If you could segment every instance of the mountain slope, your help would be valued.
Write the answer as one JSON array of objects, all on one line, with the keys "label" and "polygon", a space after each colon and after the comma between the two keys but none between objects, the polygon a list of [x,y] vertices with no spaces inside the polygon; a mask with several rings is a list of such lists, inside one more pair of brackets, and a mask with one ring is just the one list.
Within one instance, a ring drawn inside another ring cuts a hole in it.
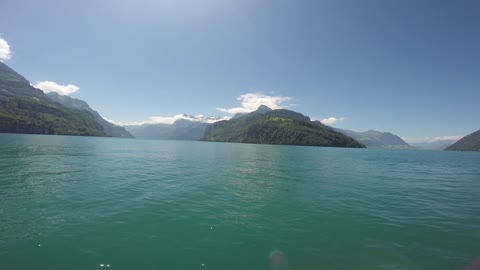
[{"label": "mountain slope", "polygon": [[466,136],[461,139],[452,145],[446,148],[445,150],[458,151],[480,151],[480,130],[477,131]]},{"label": "mountain slope", "polygon": [[408,144],[404,141],[398,136],[391,133],[386,132],[382,132],[371,130],[364,132],[357,132],[353,131],[334,128],[334,130],[351,137],[363,144],[368,148],[374,148],[397,149],[413,149],[413,147]]},{"label": "mountain slope", "polygon": [[50,99],[61,104],[66,107],[74,109],[83,110],[88,112],[94,116],[97,123],[101,125],[103,129],[107,136],[116,137],[123,137],[134,138],[124,127],[118,126],[105,120],[98,112],[90,108],[88,104],[84,101],[66,96],[59,95],[59,93],[51,92],[46,94]]},{"label": "mountain slope", "polygon": [[65,107],[60,104],[49,99],[42,91],[32,87],[28,81],[22,76],[4,64],[0,62],[0,132],[17,133],[46,134],[78,135],[93,136],[105,136],[103,129],[95,120],[91,114],[85,111],[70,109]]},{"label": "mountain slope", "polygon": [[309,118],[299,113],[284,109],[272,110],[265,106],[260,106],[258,110],[243,116],[226,121],[219,121],[207,127],[203,140],[209,141],[266,144],[297,145],[325,146],[338,147],[348,147],[363,148],[364,146],[353,139],[338,132],[319,126],[315,122],[311,122]]}]

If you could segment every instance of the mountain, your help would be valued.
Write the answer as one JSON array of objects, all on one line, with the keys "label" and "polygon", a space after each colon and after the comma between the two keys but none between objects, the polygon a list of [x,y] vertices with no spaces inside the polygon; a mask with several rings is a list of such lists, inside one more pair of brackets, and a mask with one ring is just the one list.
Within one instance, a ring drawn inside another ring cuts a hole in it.
[{"label": "mountain", "polygon": [[5,133],[20,133],[43,134],[100,136],[106,136],[101,125],[96,122],[94,116],[85,111],[68,108],[48,98],[42,91],[31,86],[28,80],[0,61],[0,132]]},{"label": "mountain", "polygon": [[441,140],[433,142],[413,143],[411,143],[409,144],[418,149],[427,150],[443,150],[457,141],[455,140]]},{"label": "mountain", "polygon": [[170,134],[169,139],[178,140],[199,140],[203,137],[206,127],[210,124],[201,122],[188,120],[184,119],[179,119],[174,122],[171,126],[172,128]]},{"label": "mountain", "polygon": [[353,131],[334,128],[334,130],[351,137],[363,144],[368,148],[374,148],[397,149],[415,149],[404,141],[398,136],[391,133],[386,132],[382,132],[371,130],[364,132],[357,132]]},{"label": "mountain", "polygon": [[265,106],[260,106],[257,110],[251,113],[227,120],[217,122],[212,124],[206,128],[203,140],[208,141],[265,144],[298,145],[345,147],[365,148],[365,146],[351,138],[333,130],[319,125],[317,123],[310,121],[310,118],[299,113],[293,111],[282,109],[272,110]]},{"label": "mountain", "polygon": [[480,151],[480,130],[477,131],[466,136],[462,138],[452,145],[446,148],[445,150],[458,151]]},{"label": "mountain", "polygon": [[141,125],[128,125],[124,126],[131,134],[137,138],[142,139],[168,139],[169,137],[170,132],[171,128],[171,125],[167,124],[145,124]]},{"label": "mountain", "polygon": [[64,96],[54,92],[47,93],[47,95],[51,100],[59,103],[68,108],[76,109],[86,111],[93,115],[97,123],[101,125],[103,129],[107,136],[116,137],[121,137],[134,138],[124,127],[118,126],[106,120],[96,111],[90,108],[88,104],[85,101],[69,97],[70,96]]},{"label": "mountain", "polygon": [[133,134],[136,138],[147,139],[153,139],[176,140],[200,140],[203,136],[205,129],[209,124],[203,122],[184,119],[178,119],[172,124],[146,124],[138,126],[134,125],[126,126],[124,127]]}]

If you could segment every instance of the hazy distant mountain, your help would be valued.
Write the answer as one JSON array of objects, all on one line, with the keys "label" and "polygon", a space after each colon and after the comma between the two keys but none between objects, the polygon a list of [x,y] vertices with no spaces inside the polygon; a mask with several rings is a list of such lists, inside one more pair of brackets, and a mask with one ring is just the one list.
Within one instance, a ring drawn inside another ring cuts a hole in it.
[{"label": "hazy distant mountain", "polygon": [[455,140],[441,140],[433,142],[413,143],[411,143],[409,144],[418,149],[429,150],[443,150],[457,141]]},{"label": "hazy distant mountain", "polygon": [[458,151],[480,151],[480,130],[465,136],[452,145],[446,148],[445,150]]},{"label": "hazy distant mountain", "polygon": [[371,130],[364,132],[357,132],[349,130],[345,130],[336,128],[333,129],[353,138],[363,144],[368,148],[375,148],[398,149],[411,149],[415,148],[408,144],[404,141],[398,136],[391,133],[386,132],[382,132]]},{"label": "hazy distant mountain", "polygon": [[170,126],[172,125],[166,124],[144,124],[142,125],[128,125],[124,126],[131,134],[137,138],[144,139],[168,139],[170,132]]},{"label": "hazy distant mountain", "polygon": [[125,126],[125,128],[133,134],[136,138],[151,139],[180,140],[200,140],[203,136],[206,126],[207,128],[208,123],[204,123],[199,121],[195,121],[184,119],[180,119],[171,124],[145,124],[140,126],[136,125]]},{"label": "hazy distant mountain", "polygon": [[108,121],[101,117],[99,113],[89,107],[89,106],[85,101],[69,97],[70,96],[64,96],[54,92],[51,92],[46,95],[51,99],[69,108],[83,110],[88,112],[94,116],[96,121],[103,127],[103,129],[107,136],[116,137],[126,137],[131,138],[133,137],[124,127],[118,126]]},{"label": "hazy distant mountain", "polygon": [[179,119],[171,125],[172,129],[171,130],[169,139],[180,140],[199,140],[203,137],[206,127],[210,124],[196,121],[187,120],[183,119]]},{"label": "hazy distant mountain", "polygon": [[78,135],[95,136],[105,136],[102,126],[97,123],[93,115],[86,111],[68,108],[48,98],[42,91],[31,86],[29,81],[9,67],[0,62],[0,132],[19,133],[44,134]]},{"label": "hazy distant mountain", "polygon": [[351,138],[331,129],[320,126],[317,123],[310,121],[310,118],[299,113],[284,109],[274,110],[262,105],[255,111],[251,113],[225,121],[219,121],[207,127],[203,140],[209,141],[266,144],[299,145],[346,147],[364,148],[363,145]]}]

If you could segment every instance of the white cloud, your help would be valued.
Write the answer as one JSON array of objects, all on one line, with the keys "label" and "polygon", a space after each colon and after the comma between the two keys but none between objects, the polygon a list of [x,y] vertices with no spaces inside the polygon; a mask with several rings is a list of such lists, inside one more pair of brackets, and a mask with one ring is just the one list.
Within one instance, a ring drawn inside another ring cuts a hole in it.
[{"label": "white cloud", "polygon": [[103,119],[113,124],[117,125],[121,125],[121,124],[115,121],[105,117],[101,116]]},{"label": "white cloud", "polygon": [[212,123],[217,122],[223,120],[227,120],[231,117],[221,117],[217,116],[211,117],[207,117],[203,115],[195,115],[195,116],[184,114],[179,114],[172,116],[152,116],[147,118],[149,119],[145,121],[133,122],[119,123],[111,120],[107,120],[118,125],[122,125],[123,126],[128,125],[132,125],[155,124],[172,124],[179,119],[183,119],[197,122],[208,123]]},{"label": "white cloud", "polygon": [[328,117],[330,118],[321,119],[320,122],[326,125],[334,125],[338,122],[344,121],[348,118],[344,117],[338,117],[340,118],[332,117]]},{"label": "white cloud", "polygon": [[0,38],[0,62],[3,62],[10,59],[11,57],[11,51],[10,47],[8,43],[5,39]]},{"label": "white cloud", "polygon": [[36,88],[40,89],[44,92],[47,93],[51,92],[55,92],[61,95],[69,95],[79,90],[79,87],[75,85],[70,84],[66,85],[61,85],[51,81],[41,81],[43,82],[38,82],[33,85]]},{"label": "white cloud", "polygon": [[448,140],[454,140],[456,141],[460,139],[465,136],[458,135],[456,136],[448,136],[428,137],[408,137],[402,138],[405,142],[410,143],[432,143],[437,141]]},{"label": "white cloud", "polygon": [[231,114],[242,113],[248,113],[254,111],[261,105],[265,105],[272,109],[279,109],[291,106],[293,105],[282,105],[286,102],[294,99],[290,97],[280,96],[270,96],[258,93],[248,93],[238,96],[237,100],[241,102],[241,107],[236,107],[228,109],[222,108],[217,108],[217,110]]}]

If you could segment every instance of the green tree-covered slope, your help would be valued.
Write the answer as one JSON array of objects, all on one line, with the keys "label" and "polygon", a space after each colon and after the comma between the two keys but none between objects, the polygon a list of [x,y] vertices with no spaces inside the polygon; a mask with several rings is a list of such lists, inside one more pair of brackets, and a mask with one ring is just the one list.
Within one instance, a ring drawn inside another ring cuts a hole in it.
[{"label": "green tree-covered slope", "polygon": [[207,127],[203,140],[209,141],[263,144],[297,145],[316,146],[345,147],[364,148],[365,146],[351,138],[340,133],[321,126],[314,122],[311,122],[309,118],[299,113],[284,109],[276,110],[271,110],[262,105],[258,110],[249,114],[234,118],[230,120],[217,122]]},{"label": "green tree-covered slope", "polygon": [[103,129],[95,120],[95,118],[88,111],[76,110],[67,108],[58,103],[51,100],[41,91],[31,86],[29,82],[22,76],[4,64],[0,62],[0,132],[5,133],[18,133],[72,135],[99,136],[105,136]]}]

